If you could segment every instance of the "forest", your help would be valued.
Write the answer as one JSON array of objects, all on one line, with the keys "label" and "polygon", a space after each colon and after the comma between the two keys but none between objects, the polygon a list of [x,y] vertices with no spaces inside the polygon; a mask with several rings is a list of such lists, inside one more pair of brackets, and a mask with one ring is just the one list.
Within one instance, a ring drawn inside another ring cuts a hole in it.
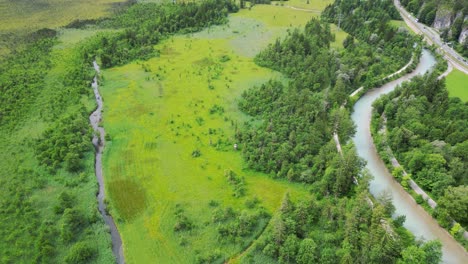
[{"label": "forest", "polygon": [[[273,177],[310,184],[311,194],[309,199],[294,202],[286,195],[272,225],[268,227],[267,233],[255,246],[256,253],[249,254],[250,263],[273,260],[283,263],[411,263],[438,263],[441,256],[439,242],[430,242],[417,246],[411,236],[401,228],[405,218],[388,219],[395,210],[389,198],[383,195],[374,203],[369,197],[367,189],[368,174],[363,171],[364,163],[357,155],[351,143],[346,146],[341,156],[331,138],[332,132],[337,129],[342,142],[347,142],[354,133],[354,126],[350,120],[348,109],[339,107],[346,102],[349,94],[358,87],[375,85],[379,79],[408,62],[412,51],[405,43],[415,43],[415,39],[407,33],[391,26],[388,22],[399,17],[390,1],[373,2],[347,1],[337,1],[323,11],[322,21],[339,22],[352,35],[345,40],[343,53],[335,53],[328,48],[333,37],[327,24],[313,19],[305,27],[303,31],[294,30],[284,39],[278,40],[256,56],[255,60],[260,65],[281,71],[292,80],[286,84],[271,81],[243,92],[239,108],[259,121],[252,123],[248,122],[237,134],[242,144],[243,155],[249,167],[268,173]],[[417,254],[417,260],[412,259]]]},{"label": "forest", "polygon": [[[439,263],[442,257],[442,244],[438,241],[421,241],[403,227],[405,216],[391,217],[396,212],[390,196],[383,194],[373,198],[369,192],[370,173],[364,169],[365,163],[358,155],[351,141],[356,129],[350,117],[352,102],[348,96],[359,87],[369,89],[382,83],[381,79],[406,65],[420,51],[419,38],[389,22],[401,19],[391,1],[337,0],[324,10],[320,17],[314,17],[301,28],[290,28],[252,59],[260,69],[252,67],[252,71],[271,70],[281,76],[243,89],[233,105],[214,103],[204,110],[203,99],[191,105],[193,113],[209,112],[210,120],[197,117],[194,123],[178,123],[177,117],[171,116],[164,133],[179,136],[179,131],[214,123],[215,116],[223,120],[234,136],[224,138],[224,130],[207,127],[199,135],[191,134],[195,149],[181,159],[202,170],[209,164],[200,148],[202,135],[209,135],[210,152],[215,148],[219,156],[238,152],[243,167],[238,171],[227,169],[221,174],[223,193],[229,192],[232,200],[209,200],[206,221],[197,221],[189,206],[181,203],[156,209],[166,217],[161,222],[140,220],[139,210],[153,202],[134,180],[115,179],[108,188],[111,192],[129,190],[128,194],[138,198],[138,206],[120,211],[117,226],[140,221],[151,235],[164,224],[171,226],[171,238],[178,248],[190,247],[191,239],[204,227],[215,227],[215,239],[220,248],[240,251],[241,263]],[[95,74],[91,63],[96,59],[106,71],[99,81],[112,88],[112,70],[130,64],[138,69],[148,83],[158,88],[159,96],[150,98],[154,104],[166,99],[167,88],[159,82],[170,69],[151,67],[151,60],[163,60],[164,56],[174,51],[158,44],[174,43],[173,36],[189,36],[206,28],[228,24],[231,15],[245,6],[229,0],[208,0],[174,4],[132,3],[107,18],[69,23],[69,28],[92,28],[99,32],[71,47],[57,48],[59,37],[56,30],[41,30],[30,36],[29,41],[0,60],[0,187],[0,263],[114,263],[109,232],[97,208],[97,185],[94,172],[94,150],[91,143],[92,133],[88,119],[95,106],[90,85]],[[376,116],[386,116],[389,133],[388,144],[415,180],[440,202],[435,215],[445,225],[449,225],[452,218],[467,226],[468,220],[460,208],[467,208],[468,154],[467,104],[448,96],[444,83],[433,74],[417,78],[375,103]],[[249,175],[253,171],[267,177],[257,177],[258,182],[272,181],[286,187],[280,206],[271,211],[257,196]],[[202,71],[230,69],[232,75],[239,71],[224,65],[231,60],[241,60],[239,56],[225,55],[196,62],[195,74],[203,77]],[[208,248],[204,251],[196,250],[196,257],[178,260],[189,263],[223,263],[232,257],[217,248]],[[209,74],[205,93],[213,93],[225,88],[230,92],[233,75],[220,79]],[[330,46],[335,40],[330,23],[338,25],[348,33],[341,50]],[[143,107],[129,110],[153,117],[154,113]],[[343,145],[340,153],[332,137],[336,131]],[[241,111],[242,118],[235,119],[227,114],[233,109]],[[108,133],[106,140],[118,147],[119,139]],[[144,144],[145,149],[159,149],[159,144],[149,141]],[[216,182],[215,175],[202,175],[209,182]],[[104,124],[106,128],[115,116],[109,115]],[[181,191],[182,185],[172,188],[167,193]],[[134,158],[128,150],[122,160]],[[293,194],[291,190],[306,190],[304,194]],[[112,200],[114,213],[120,200]],[[126,232],[123,241],[134,239]],[[211,137],[218,139],[217,144],[212,144]],[[161,136],[151,135],[153,141]],[[231,141],[237,143],[232,151]]]},{"label": "forest", "polygon": [[[438,80],[436,74],[429,74],[423,77],[419,77],[397,89],[389,95],[384,96],[375,103],[375,119],[383,115],[386,120],[386,126],[388,130],[386,141],[393,153],[414,180],[439,203],[434,213],[441,225],[450,229],[452,219],[467,227],[466,209],[468,204],[466,198],[468,175],[467,161],[468,129],[466,122],[468,115],[468,105],[455,97],[449,97],[444,80]],[[396,173],[396,176],[403,180],[401,174]]]}]

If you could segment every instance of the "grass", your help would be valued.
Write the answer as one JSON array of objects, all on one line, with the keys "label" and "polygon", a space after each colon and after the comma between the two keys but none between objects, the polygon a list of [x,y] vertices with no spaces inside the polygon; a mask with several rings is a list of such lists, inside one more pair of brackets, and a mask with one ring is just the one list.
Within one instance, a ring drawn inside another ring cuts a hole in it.
[{"label": "grass", "polygon": [[404,28],[411,34],[415,34],[408,26],[405,22],[406,21],[400,20],[392,20],[391,19],[390,24],[396,27],[397,28],[403,27]]},{"label": "grass", "polygon": [[247,9],[242,10],[233,16],[238,16],[250,18],[253,18],[262,22],[268,26],[277,27],[285,27],[300,26],[304,25],[313,17],[318,17],[319,14],[295,10],[283,6],[267,5],[255,5],[251,10]]},{"label": "grass", "polygon": [[446,78],[446,85],[449,92],[449,95],[453,97],[459,97],[462,101],[467,102],[468,100],[468,91],[467,87],[468,79],[468,75],[456,69],[454,69]]},{"label": "grass", "polygon": [[341,49],[343,48],[343,42],[348,35],[345,31],[337,27],[336,25],[332,24],[331,25],[331,31],[335,36],[335,41],[331,43],[331,45],[330,46],[334,48]]},{"label": "grass", "polygon": [[[113,213],[118,215],[125,246],[126,260],[130,263],[138,263],[157,259],[162,262],[192,263],[198,251],[203,252],[218,248],[229,256],[242,250],[242,244],[219,244],[217,237],[216,225],[211,223],[213,209],[209,205],[210,201],[216,201],[223,207],[230,206],[238,210],[248,210],[243,203],[256,195],[269,212],[275,211],[287,189],[302,195],[307,193],[303,186],[273,180],[262,174],[246,170],[239,151],[233,149],[235,127],[247,119],[237,111],[236,101],[242,91],[254,84],[260,84],[271,78],[281,78],[278,74],[256,66],[250,58],[238,56],[230,50],[228,41],[223,40],[187,38],[181,36],[169,40],[158,46],[162,56],[143,63],[135,63],[103,72],[105,79],[102,94],[106,101],[104,126],[112,139],[105,152],[105,172]],[[246,178],[247,197],[236,198],[224,175],[224,170],[231,170]],[[182,205],[190,219],[196,224],[196,229],[184,234],[173,231],[176,220],[174,216],[177,205]],[[201,152],[201,157],[191,157],[194,150]],[[181,241],[186,241],[189,246],[180,246]],[[222,63],[224,56],[228,56],[230,60]],[[219,105],[224,111],[213,111]]]},{"label": "grass", "polygon": [[55,28],[66,25],[72,21],[78,19],[95,19],[109,14],[114,4],[125,1],[119,0],[91,0],[73,1],[53,0],[31,1],[20,1],[0,0],[0,12],[2,15],[0,18],[0,32],[11,32],[24,31],[31,32],[43,28]]},{"label": "grass", "polygon": [[53,0],[40,0],[36,1],[22,0],[0,0],[0,38],[0,59],[4,56],[8,55],[13,49],[21,45],[22,37],[30,33],[40,29],[47,28],[55,29],[64,26],[77,19],[96,19],[110,15],[118,4],[126,1],[124,0],[85,0],[75,1]]},{"label": "grass", "polygon": [[[276,212],[286,191],[297,198],[307,195],[306,186],[272,179],[267,175],[247,170],[239,151],[234,150],[236,128],[249,118],[240,113],[236,106],[240,93],[253,85],[260,84],[271,78],[282,79],[280,74],[253,64],[252,57],[274,39],[285,35],[287,28],[304,25],[313,15],[309,13],[273,6],[258,5],[249,10],[243,10],[231,17],[228,25],[215,27],[189,36],[178,36],[164,42],[157,46],[161,53],[160,57],[107,70],[103,74],[102,96],[105,100],[104,126],[111,139],[105,150],[104,162],[108,196],[112,212],[118,219],[118,226],[123,238],[125,255],[127,263],[143,263],[157,260],[162,263],[193,263],[199,253],[210,252],[217,249],[227,258],[243,251],[248,244],[258,236],[266,222],[262,222],[253,234],[238,243],[229,243],[218,240],[217,224],[212,223],[212,210],[209,201],[216,201],[221,208],[231,207],[239,211],[254,211],[244,205],[247,200],[257,197],[270,214]],[[233,196],[234,191],[224,175],[227,169],[245,177],[246,196],[238,198]],[[177,221],[175,214],[178,207],[183,207],[186,215],[197,226],[191,231],[175,232],[174,227]],[[276,21],[268,15],[277,11]],[[196,151],[202,153],[198,158],[191,155]]]},{"label": "grass", "polygon": [[307,0],[290,0],[288,1],[272,1],[273,6],[274,5],[279,5],[283,4],[285,6],[289,6],[298,8],[307,9],[313,10],[319,12],[324,9],[328,5],[332,4],[334,2],[331,0],[309,0],[309,4]]}]

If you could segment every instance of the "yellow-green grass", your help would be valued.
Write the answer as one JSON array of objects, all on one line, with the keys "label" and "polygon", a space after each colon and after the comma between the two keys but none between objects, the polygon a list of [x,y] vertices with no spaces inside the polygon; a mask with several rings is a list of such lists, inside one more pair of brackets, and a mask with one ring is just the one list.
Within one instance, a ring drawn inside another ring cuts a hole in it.
[{"label": "yellow-green grass", "polygon": [[[272,213],[278,208],[285,193],[289,190],[294,197],[308,193],[302,185],[274,180],[263,174],[246,170],[240,152],[234,150],[233,146],[236,142],[234,135],[236,126],[241,126],[246,117],[240,114],[236,104],[241,92],[252,85],[262,83],[271,78],[282,78],[279,74],[256,66],[251,59],[234,54],[227,40],[185,38],[181,36],[167,41],[158,46],[162,55],[143,64],[135,63],[105,71],[102,92],[105,102],[104,126],[112,139],[105,151],[105,174],[112,211],[119,218],[118,225],[123,237],[126,260],[130,263],[144,263],[156,260],[162,263],[193,263],[197,251],[208,252],[219,248],[229,256],[234,255],[243,249],[241,244],[223,244],[218,241],[216,227],[211,221],[213,208],[208,205],[211,200],[219,202],[221,207],[230,206],[239,210],[246,209],[244,204],[247,199],[258,197],[265,208]],[[224,176],[225,170],[231,170],[246,178],[247,196],[242,198],[233,198],[233,189]],[[193,231],[180,233],[174,232],[176,204],[182,205],[190,219],[194,221],[196,227]],[[208,113],[214,105],[224,107],[224,113]],[[192,157],[193,150],[200,150],[201,156],[196,158]],[[229,56],[229,61],[221,62],[222,56]],[[179,244],[184,239],[189,244],[184,247]]]},{"label": "yellow-green grass", "polygon": [[256,19],[262,22],[268,26],[279,27],[289,27],[305,25],[312,17],[318,17],[319,14],[297,10],[292,9],[284,6],[266,5],[255,5],[251,10],[247,9],[243,9],[239,12],[233,15],[238,16]]},{"label": "yellow-green grass", "polygon": [[121,0],[85,0],[75,1],[53,0],[26,1],[24,0],[15,1],[7,0],[0,0],[0,26],[0,32],[9,32],[24,31],[29,32],[46,27],[51,28],[55,28],[63,26],[77,19],[95,19],[109,14],[113,4],[125,1]]},{"label": "yellow-green grass", "polygon": [[467,102],[468,100],[468,75],[456,69],[454,69],[446,78],[446,85],[449,92],[449,95],[453,97],[459,97],[462,101]]},{"label": "yellow-green grass", "polygon": [[[123,238],[125,258],[128,263],[143,263],[156,261],[160,263],[193,263],[197,252],[206,253],[218,249],[227,257],[238,256],[261,230],[256,230],[253,235],[236,244],[222,243],[217,238],[216,225],[211,222],[213,208],[208,205],[210,201],[218,201],[221,208],[230,206],[240,211],[246,209],[244,202],[256,196],[271,215],[276,212],[286,192],[290,192],[294,199],[308,194],[305,186],[273,179],[268,175],[247,170],[240,151],[234,150],[236,129],[249,119],[238,110],[237,105],[241,92],[256,84],[260,84],[272,78],[282,80],[281,74],[259,67],[253,63],[252,57],[276,38],[286,35],[288,28],[304,26],[315,14],[277,6],[257,5],[250,10],[245,9],[231,16],[227,25],[218,26],[187,36],[179,36],[165,41],[156,47],[161,53],[160,57],[143,62],[137,62],[104,71],[101,89],[105,104],[103,124],[111,139],[107,144],[104,154],[104,171],[109,204]],[[223,175],[226,169],[245,177],[247,193],[245,197],[237,198],[233,197],[233,188]],[[197,226],[193,231],[175,232],[174,227],[176,221],[175,212],[178,205],[183,207],[187,215]],[[216,104],[224,109],[223,113],[209,113]],[[200,157],[191,157],[194,150],[202,152]]]},{"label": "yellow-green grass", "polygon": [[415,34],[408,26],[403,20],[390,20],[390,22],[389,23],[395,27],[398,28],[402,27],[406,29],[409,33],[414,34]]},{"label": "yellow-green grass", "polygon": [[349,35],[345,31],[337,27],[336,25],[332,24],[331,25],[331,31],[335,36],[335,41],[331,43],[331,47],[339,49],[343,48],[343,43],[344,39]]},{"label": "yellow-green grass", "polygon": [[315,11],[322,11],[327,6],[333,3],[333,0],[308,0],[310,1],[304,0],[290,0],[288,1],[272,1],[272,5],[279,5],[283,4],[285,6],[295,7],[297,8],[314,10]]}]

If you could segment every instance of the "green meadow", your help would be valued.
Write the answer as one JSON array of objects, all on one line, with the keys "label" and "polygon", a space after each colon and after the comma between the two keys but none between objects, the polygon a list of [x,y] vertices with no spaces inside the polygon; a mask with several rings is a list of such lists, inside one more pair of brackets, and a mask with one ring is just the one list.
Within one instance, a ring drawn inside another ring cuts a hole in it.
[{"label": "green meadow", "polygon": [[[279,207],[285,194],[289,192],[293,200],[307,195],[308,191],[304,185],[272,179],[269,175],[247,170],[241,156],[242,145],[235,149],[235,133],[249,118],[238,111],[237,101],[243,91],[254,85],[259,85],[270,79],[286,81],[279,73],[257,66],[253,61],[253,56],[277,38],[287,34],[287,29],[304,25],[314,14],[278,6],[258,5],[249,10],[243,10],[231,16],[227,25],[213,27],[198,33],[173,37],[156,46],[161,56],[145,61],[139,61],[103,71],[101,91],[105,103],[103,124],[107,134],[107,143],[104,155],[104,172],[111,213],[116,217],[118,227],[123,239],[125,259],[129,263],[145,263],[157,259],[162,263],[188,263],[210,259],[226,260],[243,252],[259,236]],[[251,233],[237,241],[223,239],[218,231],[222,225],[213,220],[218,212],[229,208],[243,215],[251,215],[258,211],[265,211],[268,217],[258,218]],[[232,183],[227,175],[232,172],[241,178],[242,195],[238,195],[239,186]]]},{"label": "green meadow", "polygon": [[45,28],[54,29],[68,25],[71,22],[76,20],[97,19],[107,16],[113,13],[116,7],[126,1],[124,0],[86,0],[74,1],[52,0],[40,0],[30,1],[20,0],[16,1],[6,0],[0,0],[0,57],[9,53],[13,47],[16,47],[20,44],[17,39],[22,37],[37,30]]},{"label": "green meadow", "polygon": [[459,97],[462,101],[467,102],[468,100],[468,91],[467,87],[468,79],[468,75],[456,69],[454,69],[446,78],[446,82],[447,88],[449,92],[449,95],[453,97]]},{"label": "green meadow", "polygon": [[0,12],[3,16],[0,16],[0,32],[13,32],[24,31],[31,32],[43,28],[57,28],[66,25],[76,19],[96,19],[111,14],[112,7],[116,4],[126,2],[122,0],[87,0],[73,1],[51,0],[26,1],[22,0],[18,1],[0,0]]}]

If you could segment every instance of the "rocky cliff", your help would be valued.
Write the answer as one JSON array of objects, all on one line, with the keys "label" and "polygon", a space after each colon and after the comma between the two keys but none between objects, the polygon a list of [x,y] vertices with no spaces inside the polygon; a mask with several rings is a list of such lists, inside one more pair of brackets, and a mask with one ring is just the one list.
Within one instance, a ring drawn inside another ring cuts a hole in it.
[{"label": "rocky cliff", "polygon": [[467,14],[464,18],[463,27],[462,32],[460,33],[459,40],[458,38],[459,43],[464,43],[468,41],[468,16]]},{"label": "rocky cliff", "polygon": [[414,14],[421,22],[431,26],[439,30],[443,38],[449,41],[457,41],[463,44],[468,38],[468,0],[400,0],[402,4],[406,9]]}]

